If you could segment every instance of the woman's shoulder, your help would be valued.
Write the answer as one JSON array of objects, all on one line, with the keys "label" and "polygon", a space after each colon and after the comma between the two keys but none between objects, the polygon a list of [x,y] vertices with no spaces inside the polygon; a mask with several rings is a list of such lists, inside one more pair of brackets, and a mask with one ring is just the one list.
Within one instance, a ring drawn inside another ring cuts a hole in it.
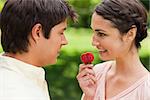
[{"label": "woman's shoulder", "polygon": [[114,62],[115,61],[105,61],[107,62],[100,63],[95,65],[93,69],[95,73],[96,74],[100,74],[104,72],[109,69]]},{"label": "woman's shoulder", "polygon": [[[150,90],[150,73],[144,76],[139,82],[140,84],[139,84],[139,88],[141,88],[143,90],[143,92],[148,92],[150,96],[150,91],[149,90]],[[137,87],[138,88],[138,87]],[[149,91],[149,92],[148,91]]]},{"label": "woman's shoulder", "polygon": [[150,91],[150,71],[149,73],[145,79],[144,84],[145,89],[149,89]]},{"label": "woman's shoulder", "polygon": [[150,100],[150,72],[147,77],[145,79],[143,86],[141,88],[143,95],[144,100]]},{"label": "woman's shoulder", "polygon": [[147,85],[150,90],[150,72],[149,72],[146,83],[146,87]]}]

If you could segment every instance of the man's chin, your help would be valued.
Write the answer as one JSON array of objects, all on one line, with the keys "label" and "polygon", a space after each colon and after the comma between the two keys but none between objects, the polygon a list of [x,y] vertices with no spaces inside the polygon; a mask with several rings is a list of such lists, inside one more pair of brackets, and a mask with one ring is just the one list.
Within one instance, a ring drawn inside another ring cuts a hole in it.
[{"label": "man's chin", "polygon": [[55,60],[54,61],[49,64],[52,65],[53,65],[57,63],[57,59]]}]

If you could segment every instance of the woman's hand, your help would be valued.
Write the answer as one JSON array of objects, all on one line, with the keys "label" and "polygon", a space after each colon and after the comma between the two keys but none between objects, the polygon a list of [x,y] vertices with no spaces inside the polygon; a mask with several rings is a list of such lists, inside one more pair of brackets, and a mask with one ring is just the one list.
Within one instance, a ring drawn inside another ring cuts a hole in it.
[{"label": "woman's hand", "polygon": [[96,89],[96,81],[95,74],[92,68],[93,68],[93,65],[91,64],[85,64],[87,65],[83,64],[80,64],[79,68],[79,72],[77,76],[77,79],[79,83],[80,87],[84,93],[86,97],[89,97],[90,98],[94,96]]}]

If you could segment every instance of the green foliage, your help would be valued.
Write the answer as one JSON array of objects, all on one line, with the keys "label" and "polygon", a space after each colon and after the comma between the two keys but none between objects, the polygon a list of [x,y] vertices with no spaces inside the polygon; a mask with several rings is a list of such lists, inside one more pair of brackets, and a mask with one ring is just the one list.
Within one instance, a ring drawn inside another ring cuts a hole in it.
[{"label": "green foliage", "polygon": [[5,2],[5,0],[0,0],[0,12]]},{"label": "green foliage", "polygon": [[148,11],[150,8],[149,9],[150,4],[149,6],[150,2],[149,0],[140,0]]},{"label": "green foliage", "polygon": [[68,0],[73,6],[74,8],[77,12],[79,16],[78,21],[80,22],[72,25],[72,26],[79,27],[84,27],[88,28],[90,26],[91,16],[95,6],[96,5],[99,3],[100,3],[101,0]]},{"label": "green foliage", "polygon": [[143,4],[144,5],[148,12],[148,26],[150,29],[150,0],[140,0]]}]

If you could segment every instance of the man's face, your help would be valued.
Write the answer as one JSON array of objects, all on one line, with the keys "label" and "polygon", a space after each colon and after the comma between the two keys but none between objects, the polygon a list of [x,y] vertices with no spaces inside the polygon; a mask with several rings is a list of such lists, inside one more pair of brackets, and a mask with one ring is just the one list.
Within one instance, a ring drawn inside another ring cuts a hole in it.
[{"label": "man's face", "polygon": [[57,60],[58,55],[59,57],[60,50],[62,46],[67,44],[69,42],[66,39],[64,32],[65,28],[66,30],[67,24],[67,20],[65,20],[65,21],[58,24],[53,27],[50,32],[50,36],[49,39],[46,39],[43,35],[43,39],[40,42],[40,47],[39,49],[41,50],[41,54],[40,54],[41,56],[39,61],[40,61],[39,63],[43,65],[41,66],[49,64],[55,64]]}]

